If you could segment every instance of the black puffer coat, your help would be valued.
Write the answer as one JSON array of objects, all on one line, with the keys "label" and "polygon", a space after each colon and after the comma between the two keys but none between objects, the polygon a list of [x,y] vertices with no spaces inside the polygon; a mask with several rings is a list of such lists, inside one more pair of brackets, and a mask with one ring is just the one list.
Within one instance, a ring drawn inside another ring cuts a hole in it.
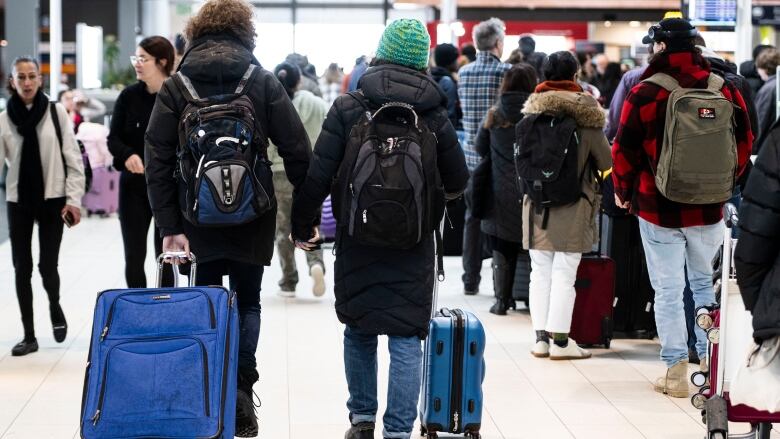
[{"label": "black puffer coat", "polygon": [[[737,70],[736,65],[719,58],[708,58],[706,59],[711,63],[712,72],[717,74],[735,86],[740,92],[745,102],[752,129],[754,133],[758,132],[759,122],[754,93],[748,78],[737,74]],[[755,155],[759,146],[755,141],[753,146]]]},{"label": "black puffer coat", "polygon": [[740,209],[740,224],[741,233],[735,253],[735,263],[739,287],[746,307],[753,315],[754,338],[761,340],[780,335],[780,125],[776,122],[761,150],[743,193],[743,199]]},{"label": "black puffer coat", "polygon": [[[431,312],[435,256],[433,235],[410,250],[401,250],[364,246],[351,239],[345,232],[337,244],[335,272],[336,311],[340,321],[370,333],[400,336],[426,336]],[[446,106],[446,97],[430,76],[398,65],[383,65],[370,68],[360,80],[360,88],[373,110],[388,102],[404,102],[412,105],[438,139],[437,158],[440,175],[446,193],[451,196],[459,195],[465,188],[468,178],[465,160],[454,129],[449,121]],[[307,238],[323,201],[330,191],[332,182],[342,160],[349,133],[365,110],[355,98],[345,94],[335,101],[324,123],[322,132],[315,146],[313,159],[304,185],[293,207],[294,237]]]},{"label": "black puffer coat", "polygon": [[[480,127],[474,144],[481,158],[490,154],[491,160],[491,172],[493,203],[492,209],[481,223],[481,230],[486,234],[497,237],[503,240],[518,243],[522,243],[522,204],[523,194],[518,186],[515,176],[514,155],[515,133],[515,125],[523,116],[521,111],[530,94],[515,92],[510,92],[502,94],[498,105],[490,110],[487,118]],[[485,121],[492,127],[486,128]]]},{"label": "black puffer coat", "polygon": [[[186,100],[172,78],[166,80],[157,98],[146,134],[145,162],[149,197],[155,220],[163,236],[185,233],[189,240],[191,249],[201,262],[225,259],[257,265],[269,265],[273,254],[276,212],[275,208],[253,222],[241,226],[214,228],[195,227],[182,217],[178,200],[178,185],[173,176],[177,162],[176,153],[179,141],[178,134],[179,118],[186,105]],[[309,141],[304,128],[286,92],[273,74],[261,68],[255,73],[247,94],[255,105],[255,115],[261,122],[265,144],[271,139],[278,148],[279,155],[283,158],[288,178],[296,188],[303,183],[311,155]],[[213,36],[194,41],[192,48],[182,61],[180,69],[191,81],[198,94],[203,97],[233,92],[251,62],[257,63],[252,54],[236,40],[229,37]],[[273,194],[269,177],[266,190]]]}]

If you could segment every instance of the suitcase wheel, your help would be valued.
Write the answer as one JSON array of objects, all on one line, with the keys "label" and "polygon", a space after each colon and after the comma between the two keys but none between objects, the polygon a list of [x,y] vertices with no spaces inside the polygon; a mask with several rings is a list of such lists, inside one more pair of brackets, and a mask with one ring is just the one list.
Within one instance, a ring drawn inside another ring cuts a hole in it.
[{"label": "suitcase wheel", "polygon": [[465,438],[468,439],[480,439],[481,437],[480,433],[478,432],[466,432],[465,434]]},{"label": "suitcase wheel", "polygon": [[612,339],[610,338],[606,338],[604,341],[604,345],[605,349],[610,349]]}]

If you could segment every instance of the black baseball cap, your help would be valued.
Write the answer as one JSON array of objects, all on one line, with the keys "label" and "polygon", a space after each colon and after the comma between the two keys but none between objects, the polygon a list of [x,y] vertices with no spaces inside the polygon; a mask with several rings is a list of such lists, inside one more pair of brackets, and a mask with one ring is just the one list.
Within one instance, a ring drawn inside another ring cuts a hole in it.
[{"label": "black baseball cap", "polygon": [[661,22],[652,26],[648,31],[648,35],[644,36],[642,40],[642,44],[650,44],[656,42],[667,42],[677,40],[682,40],[695,37],[698,33],[696,29],[688,20],[680,18],[670,18],[659,21]]}]

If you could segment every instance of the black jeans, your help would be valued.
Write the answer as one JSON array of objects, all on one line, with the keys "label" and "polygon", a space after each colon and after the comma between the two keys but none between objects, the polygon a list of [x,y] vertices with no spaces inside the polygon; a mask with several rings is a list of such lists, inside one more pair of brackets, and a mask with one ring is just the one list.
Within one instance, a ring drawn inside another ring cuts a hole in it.
[{"label": "black jeans", "polygon": [[65,198],[57,198],[38,202],[34,205],[21,204],[13,202],[8,202],[8,221],[15,277],[16,291],[21,313],[25,336],[25,340],[31,341],[35,339],[33,307],[33,294],[31,282],[33,267],[32,247],[33,227],[37,221],[38,225],[40,252],[38,267],[51,307],[59,304],[60,278],[58,272],[58,261],[64,223],[61,217],[61,212],[65,204]]},{"label": "black jeans", "polygon": [[481,270],[485,252],[484,245],[484,237],[481,228],[481,220],[473,218],[469,199],[466,196],[466,206],[463,241],[463,253],[462,262],[464,271],[462,278],[464,289],[474,291],[478,289],[481,281]]},{"label": "black jeans", "polygon": [[222,277],[227,274],[229,278],[230,289],[236,292],[240,326],[238,363],[239,373],[239,388],[243,387],[251,392],[251,385],[258,380],[256,354],[259,338],[261,315],[260,292],[264,266],[237,262],[224,259],[198,264],[196,284],[201,286],[216,285],[222,285]]},{"label": "black jeans", "polygon": [[[147,280],[144,268],[147,252],[148,229],[153,217],[148,198],[144,174],[132,174],[124,170],[120,176],[119,191],[119,216],[125,255],[125,275],[128,288],[147,288]],[[155,258],[162,252],[162,239],[156,226],[154,226],[154,238]],[[162,281],[162,286],[173,286],[173,275],[171,270],[164,270]]]}]

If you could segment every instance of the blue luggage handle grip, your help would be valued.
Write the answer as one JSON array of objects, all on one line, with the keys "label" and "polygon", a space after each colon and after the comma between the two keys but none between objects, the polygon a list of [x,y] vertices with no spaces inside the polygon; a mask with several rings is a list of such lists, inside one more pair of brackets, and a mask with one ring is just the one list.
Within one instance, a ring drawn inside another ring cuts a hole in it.
[{"label": "blue luggage handle grip", "polygon": [[174,287],[178,287],[178,276],[179,272],[176,265],[169,261],[174,259],[181,260],[185,259],[190,261],[191,265],[189,277],[189,287],[194,287],[196,282],[197,268],[197,259],[193,253],[179,252],[164,252],[157,257],[157,270],[155,284],[156,288],[160,288],[162,281],[162,274],[166,263],[170,263],[174,273]]}]

